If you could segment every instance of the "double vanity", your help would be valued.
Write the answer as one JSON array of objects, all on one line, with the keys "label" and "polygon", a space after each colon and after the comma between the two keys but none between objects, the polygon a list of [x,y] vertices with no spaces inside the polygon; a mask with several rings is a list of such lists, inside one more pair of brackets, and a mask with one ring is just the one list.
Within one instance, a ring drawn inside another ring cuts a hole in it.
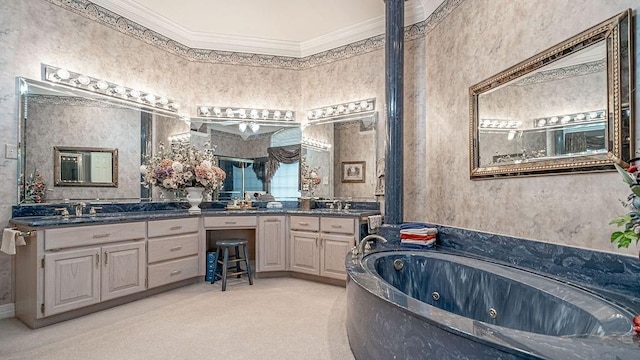
[{"label": "double vanity", "polygon": [[345,256],[363,235],[361,229],[368,215],[379,214],[378,210],[278,209],[264,209],[240,211],[227,211],[216,209],[204,209],[200,215],[191,215],[184,208],[171,210],[104,213],[74,217],[52,216],[32,216],[14,217],[11,221],[12,225],[26,234],[26,245],[17,247],[16,260],[16,285],[15,316],[33,329],[96,311],[203,280],[206,269],[206,253],[213,250],[216,240],[229,237],[244,237],[250,241],[251,259],[255,256],[254,269],[258,278],[262,276],[295,276],[342,285],[347,278],[344,263]]}]

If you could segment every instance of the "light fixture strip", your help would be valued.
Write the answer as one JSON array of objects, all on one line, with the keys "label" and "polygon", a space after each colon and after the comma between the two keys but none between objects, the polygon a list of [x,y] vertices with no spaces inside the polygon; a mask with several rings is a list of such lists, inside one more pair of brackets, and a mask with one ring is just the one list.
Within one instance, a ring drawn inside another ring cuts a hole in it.
[{"label": "light fixture strip", "polygon": [[236,119],[252,121],[257,121],[261,120],[266,121],[295,121],[295,112],[291,110],[277,110],[267,109],[247,108],[243,108],[219,106],[197,106],[197,113],[199,117],[203,117],[217,119]]},{"label": "light fixture strip", "polygon": [[522,126],[522,121],[511,120],[495,119],[481,119],[479,123],[479,128],[498,129],[514,129],[518,128]]},{"label": "light fixture strip", "polygon": [[539,128],[544,127],[548,127],[561,126],[569,124],[579,124],[600,121],[606,120],[606,110],[596,110],[592,111],[587,111],[579,113],[570,114],[539,118],[533,120],[533,127]]},{"label": "light fixture strip", "polygon": [[158,96],[151,93],[137,90],[82,74],[69,71],[63,68],[42,64],[43,70],[42,76],[43,80],[87,90],[123,100],[173,112],[177,112],[180,108],[180,104],[174,100],[163,96]]},{"label": "light fixture strip", "polygon": [[347,102],[330,106],[321,107],[307,111],[307,120],[317,120],[342,117],[344,116],[348,116],[360,113],[375,111],[375,98],[349,102]]}]

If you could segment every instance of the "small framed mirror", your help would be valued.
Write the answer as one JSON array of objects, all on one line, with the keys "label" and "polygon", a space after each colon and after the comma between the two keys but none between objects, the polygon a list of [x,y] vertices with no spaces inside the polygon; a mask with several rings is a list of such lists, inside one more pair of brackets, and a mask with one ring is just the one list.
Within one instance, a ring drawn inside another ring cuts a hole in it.
[{"label": "small framed mirror", "polygon": [[634,77],[632,64],[633,44],[631,21],[631,9],[601,23],[470,88],[470,179],[483,179],[510,176],[526,176],[562,173],[612,170],[615,159],[629,159],[634,148],[634,124],[630,85]]},{"label": "small framed mirror", "polygon": [[99,187],[118,187],[118,149],[102,148],[80,147],[66,147],[56,146],[54,149],[54,182],[55,186],[76,186]]}]

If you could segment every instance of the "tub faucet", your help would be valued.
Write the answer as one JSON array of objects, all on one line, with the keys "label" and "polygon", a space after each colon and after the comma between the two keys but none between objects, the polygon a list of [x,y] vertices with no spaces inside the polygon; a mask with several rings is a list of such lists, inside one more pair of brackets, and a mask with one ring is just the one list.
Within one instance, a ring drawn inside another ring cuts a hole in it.
[{"label": "tub faucet", "polygon": [[379,235],[375,234],[371,234],[366,236],[352,249],[352,255],[357,256],[363,256],[365,252],[365,251],[370,249],[369,241],[373,240],[377,240],[383,242],[381,243],[386,243],[387,241],[385,238]]}]

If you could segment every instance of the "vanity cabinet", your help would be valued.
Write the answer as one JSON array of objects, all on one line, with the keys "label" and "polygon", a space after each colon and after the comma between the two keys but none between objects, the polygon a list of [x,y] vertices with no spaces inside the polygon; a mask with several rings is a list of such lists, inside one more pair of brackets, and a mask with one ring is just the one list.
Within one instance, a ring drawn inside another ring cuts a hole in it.
[{"label": "vanity cabinet", "polygon": [[148,221],[148,256],[147,260],[148,266],[148,289],[198,276],[199,272],[199,254],[200,250],[199,231],[199,218],[189,218],[185,219],[176,219]]},{"label": "vanity cabinet", "polygon": [[346,280],[345,257],[351,248],[356,243],[356,239],[359,235],[356,218],[346,217],[315,217],[291,216],[290,246],[291,266],[292,271],[341,280]]},{"label": "vanity cabinet", "polygon": [[[50,229],[45,230],[45,251],[42,263],[44,270],[44,291],[41,309],[42,316],[48,316],[94,304],[145,290],[146,264],[145,227],[143,223],[130,223],[118,225],[107,225]],[[80,248],[80,244],[91,244]]]},{"label": "vanity cabinet", "polygon": [[260,216],[258,220],[258,226],[256,238],[258,254],[256,271],[260,272],[271,271],[282,271],[286,270],[286,220],[285,216]]},{"label": "vanity cabinet", "polygon": [[319,230],[320,219],[318,217],[296,216],[290,216],[290,270],[297,272],[315,275],[319,275],[320,263],[319,240],[320,239]]}]

